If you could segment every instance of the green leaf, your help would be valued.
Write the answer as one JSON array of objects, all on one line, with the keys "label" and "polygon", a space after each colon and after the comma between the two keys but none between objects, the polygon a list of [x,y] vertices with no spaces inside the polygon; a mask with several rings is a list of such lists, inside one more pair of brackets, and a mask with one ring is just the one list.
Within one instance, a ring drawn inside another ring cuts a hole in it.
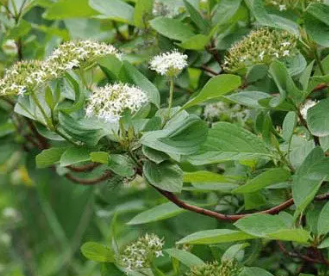
[{"label": "green leaf", "polygon": [[248,276],[252,275],[263,276],[274,276],[274,275],[261,268],[255,267],[243,267],[242,271],[240,272],[239,276]]},{"label": "green leaf", "polygon": [[170,248],[172,249],[166,249],[165,252],[173,258],[177,259],[178,260],[183,264],[190,268],[197,266],[201,266],[205,264],[202,260],[193,254],[189,252],[184,250],[180,250],[175,248]]},{"label": "green leaf", "polygon": [[36,164],[38,168],[44,168],[49,167],[60,161],[62,154],[68,149],[66,148],[52,148],[44,150],[41,153],[36,156]]},{"label": "green leaf", "polygon": [[282,135],[285,140],[289,142],[292,138],[297,122],[297,117],[296,113],[291,111],[292,112],[288,112],[283,122],[282,129]]},{"label": "green leaf", "polygon": [[308,108],[307,117],[307,121],[309,129],[312,134],[316,136],[323,137],[329,135],[329,114],[328,110],[329,106],[329,99],[326,99],[322,100],[317,104],[309,109]]},{"label": "green leaf", "polygon": [[254,239],[255,237],[246,233],[240,231],[225,229],[217,229],[213,230],[207,230],[194,233],[184,238],[177,242],[177,244],[215,244],[233,242],[245,240]]},{"label": "green leaf", "polygon": [[170,158],[166,153],[159,151],[153,149],[145,146],[143,146],[142,149],[144,155],[150,160],[157,164],[159,164],[164,161],[170,159]]},{"label": "green leaf", "polygon": [[321,185],[322,181],[328,177],[329,169],[329,158],[325,158],[323,150],[319,146],[311,151],[297,171],[293,179],[292,191],[294,202],[297,208],[295,215],[296,216],[304,211],[304,210],[313,199],[318,191]]},{"label": "green leaf", "polygon": [[108,165],[109,169],[113,171],[115,173],[123,177],[130,177],[134,175],[135,174],[135,170],[133,165],[132,160],[131,160],[126,156],[118,154],[112,154],[111,153],[110,158]]},{"label": "green leaf", "polygon": [[140,88],[147,93],[148,99],[158,107],[160,106],[160,95],[158,90],[154,84],[150,81],[140,72],[132,65],[128,62],[124,60],[122,70],[124,70],[126,76],[132,83],[136,85]]},{"label": "green leaf", "polygon": [[146,28],[146,24],[148,16],[152,15],[153,1],[154,0],[138,0],[135,6],[134,17],[134,25],[140,28]]},{"label": "green leaf", "polygon": [[329,6],[325,4],[319,3],[311,3],[307,8],[307,13],[311,14],[313,16],[324,23],[329,26],[329,20],[328,16],[329,10]]},{"label": "green leaf", "polygon": [[241,0],[223,0],[221,1],[220,1],[218,6],[215,10],[214,16],[213,17],[213,21],[216,25],[220,25],[225,24],[236,14],[241,4]]},{"label": "green leaf", "polygon": [[126,224],[131,225],[136,225],[149,223],[164,220],[178,215],[184,212],[185,212],[185,210],[170,202],[156,206],[139,214],[132,219]]},{"label": "green leaf", "polygon": [[151,27],[159,33],[164,36],[174,40],[182,41],[186,40],[194,35],[193,29],[187,25],[183,24],[180,20],[163,17],[159,17],[150,21]]},{"label": "green leaf", "polygon": [[84,121],[77,120],[70,116],[66,114],[61,112],[59,115],[59,120],[60,124],[65,131],[66,132],[72,137],[75,139],[83,142],[90,146],[95,146],[102,137],[106,135],[106,134],[102,129],[98,128],[94,128],[91,126],[84,123]]},{"label": "green leaf", "polygon": [[329,25],[328,25],[315,17],[311,14],[307,12],[305,16],[304,17],[305,25],[305,29],[307,33],[314,41],[322,46],[327,47],[329,47]]},{"label": "green leaf", "polygon": [[158,165],[154,163],[148,161],[144,163],[143,170],[144,175],[147,180],[154,186],[166,191],[173,192],[181,192],[183,185],[183,173],[178,165],[173,165],[169,163],[162,163]]},{"label": "green leaf", "polygon": [[305,230],[301,229],[292,229],[290,225],[279,215],[255,214],[256,215],[251,215],[241,219],[234,224],[238,228],[242,231],[256,237],[266,238],[271,239],[278,240],[293,241],[302,243],[306,243],[310,237],[310,233]]},{"label": "green leaf", "polygon": [[167,124],[163,130],[153,131],[147,132],[141,137],[140,143],[144,145],[154,149],[160,151],[170,154],[175,154],[188,155],[197,152],[205,140],[208,132],[207,126],[205,122],[195,115],[189,115],[176,123],[174,118],[170,121]]},{"label": "green leaf", "polygon": [[184,172],[183,177],[183,181],[192,183],[195,182],[205,182],[209,183],[214,182],[235,183],[237,178],[219,174],[207,171],[198,171],[194,172]]},{"label": "green leaf", "polygon": [[190,15],[191,19],[202,33],[207,33],[210,27],[208,23],[202,16],[194,7],[192,4],[191,4],[186,0],[184,0],[184,4],[187,10]]},{"label": "green leaf", "polygon": [[272,97],[268,94],[263,92],[255,91],[245,91],[236,93],[224,97],[234,102],[239,104],[244,105],[251,108],[263,108],[263,106],[258,103],[259,101],[260,100]]},{"label": "green leaf", "polygon": [[182,43],[178,44],[181,48],[192,50],[202,50],[206,47],[210,40],[210,37],[202,34],[197,34],[183,41]]},{"label": "green leaf", "polygon": [[81,250],[82,254],[88,259],[93,261],[102,263],[109,262],[111,263],[115,261],[115,258],[113,252],[107,247],[101,244],[94,242],[87,242],[82,245]]},{"label": "green leaf", "polygon": [[196,155],[188,157],[188,161],[195,165],[199,165],[215,163],[231,160],[253,160],[261,158],[270,158],[271,155],[262,140],[254,134],[236,125],[224,122],[214,124],[212,129],[209,130],[207,140]]},{"label": "green leaf", "polygon": [[237,244],[233,245],[226,250],[221,259],[221,262],[229,261],[235,259],[239,260],[238,258],[240,254],[241,257],[241,252],[243,257],[244,249],[249,246],[249,243],[243,243],[241,244]]},{"label": "green leaf", "polygon": [[103,1],[105,0],[89,0],[89,3],[90,7],[99,12],[102,16],[103,17],[122,22],[126,23],[130,23],[133,24],[134,22],[134,8],[130,5],[123,1],[119,0]]},{"label": "green leaf", "polygon": [[250,180],[245,184],[232,191],[232,193],[252,193],[269,186],[275,184],[280,183],[286,181],[290,178],[290,173],[288,170],[281,168],[274,168],[266,171],[261,174]]},{"label": "green leaf", "polygon": [[328,221],[329,213],[329,202],[327,202],[323,207],[320,213],[318,220],[317,230],[319,235],[326,235],[329,231],[329,219]]},{"label": "green leaf", "polygon": [[60,161],[60,165],[63,167],[79,163],[89,161],[90,159],[90,149],[82,147],[71,147],[66,150],[61,157]]},{"label": "green leaf", "polygon": [[78,18],[89,17],[99,14],[95,10],[90,7],[88,3],[88,0],[59,0],[59,1],[52,4],[46,11],[44,15],[45,18],[51,20],[56,20],[70,18]]},{"label": "green leaf", "polygon": [[208,100],[217,98],[235,90],[236,89],[241,85],[241,79],[239,76],[227,74],[224,74],[211,78],[196,97],[192,99],[183,106],[184,110],[185,109],[203,102]]},{"label": "green leaf", "polygon": [[100,152],[91,152],[90,155],[90,160],[93,162],[104,164],[108,164],[109,162],[109,154],[106,152],[98,151]]}]

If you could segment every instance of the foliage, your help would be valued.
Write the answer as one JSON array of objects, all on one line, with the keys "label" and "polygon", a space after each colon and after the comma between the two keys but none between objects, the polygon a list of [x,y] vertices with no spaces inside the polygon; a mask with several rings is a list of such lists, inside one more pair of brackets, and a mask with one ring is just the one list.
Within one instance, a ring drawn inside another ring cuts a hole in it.
[{"label": "foliage", "polygon": [[6,276],[98,275],[171,276],[329,275],[329,226],[328,222],[329,140],[328,100],[329,78],[329,0],[61,0],[0,0],[0,226],[0,274]]}]

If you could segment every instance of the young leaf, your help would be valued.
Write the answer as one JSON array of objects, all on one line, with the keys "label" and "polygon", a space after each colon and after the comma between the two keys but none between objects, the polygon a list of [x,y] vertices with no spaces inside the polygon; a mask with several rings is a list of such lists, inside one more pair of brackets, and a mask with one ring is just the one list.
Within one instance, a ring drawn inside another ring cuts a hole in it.
[{"label": "young leaf", "polygon": [[111,262],[111,263],[115,261],[115,258],[113,252],[108,248],[101,244],[94,242],[88,242],[84,244],[83,244],[81,248],[81,251],[84,256],[88,259],[100,263]]},{"label": "young leaf", "polygon": [[90,152],[91,150],[86,148],[80,147],[71,147],[66,150],[61,157],[60,161],[60,165],[63,167],[79,163],[83,162],[91,160],[90,159]]},{"label": "young leaf", "polygon": [[41,153],[36,156],[36,164],[38,168],[44,168],[49,167],[60,161],[62,154],[68,149],[66,148],[52,148],[44,150]]},{"label": "young leaf", "polygon": [[241,79],[239,76],[227,74],[224,74],[211,78],[196,97],[192,99],[188,102],[181,108],[185,109],[188,108],[203,102],[211,99],[218,98],[228,93],[233,91],[238,88],[241,84]]},{"label": "young leaf", "polygon": [[126,224],[131,225],[136,225],[149,223],[164,220],[178,215],[184,212],[185,212],[185,210],[181,208],[170,202],[156,206],[139,214],[132,219]]},{"label": "young leaf", "polygon": [[225,229],[218,229],[214,230],[208,230],[197,232],[186,237],[177,242],[177,244],[215,244],[232,242],[245,240],[254,239],[255,237],[246,233],[240,231]]},{"label": "young leaf", "polygon": [[309,109],[307,113],[307,122],[311,133],[316,136],[323,137],[329,135],[329,114],[328,110],[329,106],[329,99],[326,99],[322,100],[317,104]]},{"label": "young leaf", "polygon": [[261,174],[250,180],[245,184],[232,191],[234,193],[252,193],[269,186],[275,184],[280,183],[286,181],[290,178],[290,173],[288,170],[281,168],[274,168],[268,170]]},{"label": "young leaf", "polygon": [[252,133],[236,125],[224,122],[214,124],[212,129],[209,131],[207,140],[196,155],[188,157],[188,161],[195,165],[199,165],[215,163],[231,160],[252,160],[262,158],[270,158],[271,154],[266,147],[263,141],[258,137]]},{"label": "young leaf", "polygon": [[320,213],[318,220],[317,230],[319,235],[326,235],[329,231],[329,219],[328,221],[329,213],[329,202],[327,202],[323,207]]},{"label": "young leaf", "polygon": [[169,249],[168,249],[164,251],[173,258],[177,259],[178,260],[183,264],[190,268],[192,267],[204,265],[205,263],[199,258],[193,254],[189,252],[184,250],[181,250],[175,248]]}]

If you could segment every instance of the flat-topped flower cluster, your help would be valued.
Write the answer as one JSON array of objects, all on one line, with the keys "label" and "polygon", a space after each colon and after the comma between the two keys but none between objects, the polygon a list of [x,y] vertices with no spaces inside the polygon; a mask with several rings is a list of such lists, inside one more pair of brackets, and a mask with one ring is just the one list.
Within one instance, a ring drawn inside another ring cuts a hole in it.
[{"label": "flat-topped flower cluster", "polygon": [[153,234],[146,234],[145,236],[141,237],[135,242],[125,247],[121,256],[121,263],[128,271],[132,271],[150,267],[152,260],[159,257],[163,256],[162,250],[164,243],[163,239],[160,239],[157,235]]},{"label": "flat-topped flower cluster", "polygon": [[13,95],[22,95],[27,92],[35,89],[49,81],[63,76],[68,71],[72,69],[87,66],[93,63],[95,59],[109,55],[113,55],[120,59],[120,55],[116,48],[108,44],[87,40],[88,41],[67,42],[61,45],[45,60],[35,60],[18,62],[5,72],[5,76],[0,81],[0,96]]},{"label": "flat-topped flower cluster", "polygon": [[93,90],[90,98],[89,98],[86,110],[86,116],[89,117],[97,117],[97,118],[108,122],[115,123],[119,121],[121,117],[123,112],[128,109],[133,113],[139,110],[148,100],[146,93],[137,87],[126,84],[120,83],[114,84],[108,84],[103,87],[98,87]]},{"label": "flat-topped flower cluster", "polygon": [[237,43],[230,49],[225,57],[225,61],[223,67],[226,72],[235,72],[241,69],[249,67],[256,64],[270,64],[273,60],[285,57],[296,55],[298,51],[296,47],[299,38],[286,31],[266,28],[262,28],[252,32],[242,40]]},{"label": "flat-topped flower cluster", "polygon": [[185,275],[188,276],[238,276],[241,271],[241,269],[237,262],[230,260],[226,260],[228,261],[225,261],[220,264],[220,263],[216,261],[211,263],[207,263],[201,266],[194,267]]}]

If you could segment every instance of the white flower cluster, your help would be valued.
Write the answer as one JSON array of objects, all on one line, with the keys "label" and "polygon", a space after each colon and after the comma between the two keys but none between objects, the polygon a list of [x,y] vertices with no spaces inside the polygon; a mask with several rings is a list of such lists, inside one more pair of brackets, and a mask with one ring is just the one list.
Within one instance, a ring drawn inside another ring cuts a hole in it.
[{"label": "white flower cluster", "polygon": [[58,71],[58,74],[74,68],[81,67],[88,65],[94,61],[97,58],[109,55],[113,55],[120,59],[121,57],[116,48],[111,45],[105,43],[101,43],[89,40],[84,40],[86,41],[67,42],[59,46],[46,60],[46,62],[54,65],[56,71]]},{"label": "white flower cluster", "polygon": [[135,242],[125,247],[121,256],[121,262],[123,266],[128,270],[126,271],[132,271],[141,269],[149,267],[153,259],[163,256],[162,250],[164,243],[163,239],[160,239],[157,235],[153,234],[147,234],[140,238]]},{"label": "white flower cluster", "polygon": [[146,93],[137,87],[121,83],[110,85],[109,84],[103,87],[99,87],[94,89],[90,98],[89,98],[86,110],[86,117],[96,117],[105,121],[115,123],[119,121],[121,117],[123,112],[128,109],[133,113],[139,110],[148,100]]},{"label": "white flower cluster", "polygon": [[5,76],[0,81],[0,96],[9,95],[23,95],[26,91],[31,91],[51,80],[61,77],[65,72],[74,68],[86,66],[92,63],[96,58],[111,55],[121,58],[117,50],[111,45],[87,40],[87,41],[68,42],[61,45],[44,61],[35,60],[19,62],[13,65],[10,69],[6,71]]},{"label": "white flower cluster", "polygon": [[305,119],[307,118],[307,114],[308,110],[317,104],[317,101],[309,100],[307,100],[301,107],[300,111],[303,118]]},{"label": "white flower cluster", "polygon": [[298,52],[296,48],[298,38],[286,31],[266,28],[261,28],[261,29],[253,31],[247,36],[233,46],[225,57],[224,70],[234,72],[256,64],[270,64],[274,60],[279,58],[292,56],[297,54]]},{"label": "white flower cluster", "polygon": [[[281,11],[284,11],[291,8],[293,9],[294,8],[299,4],[297,0],[266,0],[265,4],[271,5],[277,8]],[[324,1],[322,0],[304,0],[306,5],[308,5],[311,3],[320,3]]]},{"label": "white flower cluster", "polygon": [[153,70],[162,75],[165,75],[171,77],[177,76],[188,64],[187,63],[188,56],[180,53],[176,50],[175,50],[171,52],[167,52],[160,55],[154,57],[150,62],[150,69]]}]

